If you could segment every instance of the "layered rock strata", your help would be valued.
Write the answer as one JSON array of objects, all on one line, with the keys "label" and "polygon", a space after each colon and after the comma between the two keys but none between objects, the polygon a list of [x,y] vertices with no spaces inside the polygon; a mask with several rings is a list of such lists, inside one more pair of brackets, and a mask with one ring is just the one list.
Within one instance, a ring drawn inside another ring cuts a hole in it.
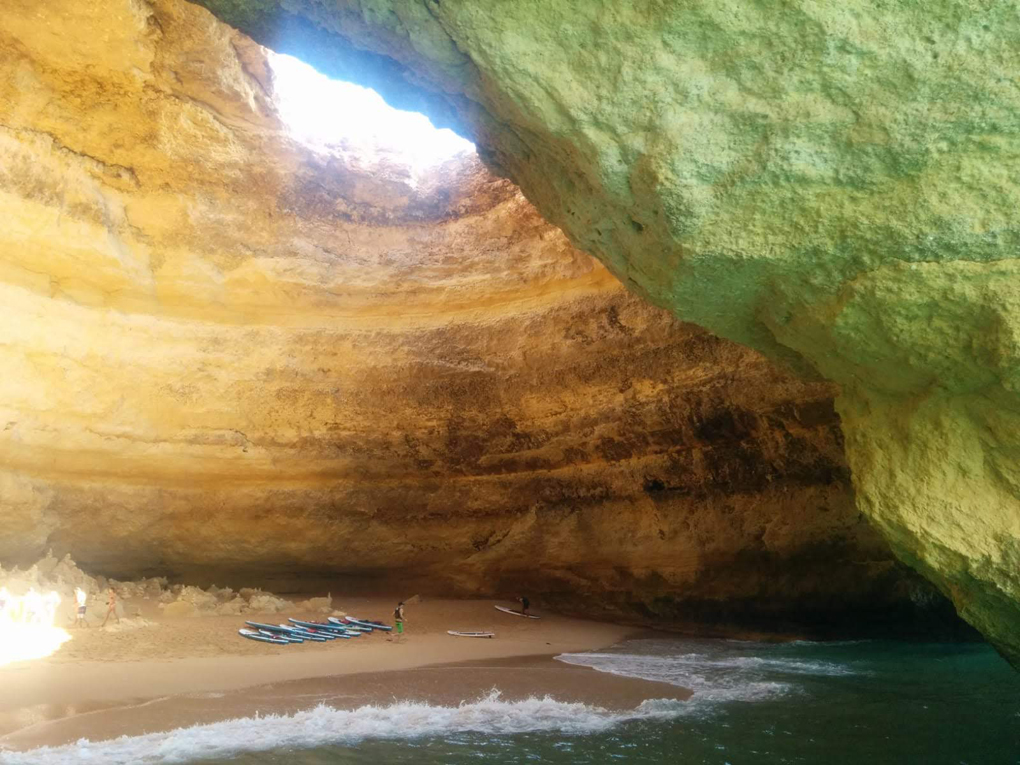
[{"label": "layered rock strata", "polygon": [[524,588],[557,602],[662,620],[774,625],[847,621],[908,611],[928,594],[896,564],[854,506],[830,384],[800,382],[752,351],[679,321],[635,296],[537,213],[510,182],[493,177],[473,157],[459,157],[415,181],[396,159],[367,164],[344,146],[316,152],[290,139],[275,113],[265,51],[200,8],[173,0],[39,3],[16,0],[0,16],[0,305],[0,560],[24,563],[51,548],[106,576],[168,575],[195,583],[304,583],[342,576],[353,586],[388,585],[458,594],[511,595]]},{"label": "layered rock strata", "polygon": [[831,4],[802,0],[782,4],[564,2],[479,3],[453,0],[361,2],[203,0],[207,6],[271,44],[297,47],[306,36],[308,58],[353,76],[371,69],[394,99],[425,91],[417,100],[465,128],[489,164],[515,180],[543,215],[636,291],[686,320],[840,384],[838,404],[859,505],[900,556],[928,577],[1015,663],[1020,662],[1020,277],[1017,216],[1020,188],[1010,170],[1020,155],[1020,94],[1015,83],[1020,20],[1013,2],[858,2]]}]

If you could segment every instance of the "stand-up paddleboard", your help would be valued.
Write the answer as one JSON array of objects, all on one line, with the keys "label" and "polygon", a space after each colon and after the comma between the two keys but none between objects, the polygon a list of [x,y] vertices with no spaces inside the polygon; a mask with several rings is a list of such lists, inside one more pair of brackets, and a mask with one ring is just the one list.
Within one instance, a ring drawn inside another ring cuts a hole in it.
[{"label": "stand-up paddleboard", "polygon": [[469,631],[461,631],[447,630],[449,635],[458,637],[477,638],[491,638],[495,637],[495,633],[478,631],[473,632]]},{"label": "stand-up paddleboard", "polygon": [[281,626],[263,623],[259,623],[251,621],[245,621],[246,624],[257,629],[266,630],[275,633],[292,633],[296,630],[287,626]]},{"label": "stand-up paddleboard", "polygon": [[344,618],[346,618],[347,622],[359,627],[367,628],[372,630],[376,629],[386,631],[391,631],[392,627],[379,622],[357,619],[349,616]]},{"label": "stand-up paddleboard", "polygon": [[288,621],[295,625],[317,629],[324,629],[332,631],[342,631],[343,628],[333,624],[320,622],[297,619],[289,616]]},{"label": "stand-up paddleboard", "polygon": [[244,637],[251,640],[279,645],[287,645],[290,643],[286,640],[281,638],[275,638],[261,634],[253,630],[242,629],[237,630],[239,634]]},{"label": "stand-up paddleboard", "polygon": [[524,614],[523,612],[505,607],[504,606],[496,605],[495,608],[500,611],[509,614],[522,617],[534,619],[542,618],[536,615],[530,614]]},{"label": "stand-up paddleboard", "polygon": [[310,634],[322,637],[328,640],[343,639],[349,639],[351,636],[343,632],[336,631],[323,628],[313,628],[305,626],[299,626],[295,625],[300,634]]},{"label": "stand-up paddleboard", "polygon": [[[334,630],[336,635],[344,635],[349,638],[358,637],[368,632],[352,625],[348,625],[338,620],[336,622],[321,626],[327,629]],[[333,619],[333,617],[328,618]]]},{"label": "stand-up paddleboard", "polygon": [[[306,639],[310,639],[322,641],[330,641],[335,639],[339,636],[334,633],[330,633],[326,631],[319,632],[303,628],[292,627],[295,634]],[[288,628],[288,625],[281,624],[279,627]]]},{"label": "stand-up paddleboard", "polygon": [[281,633],[280,632],[274,633],[267,630],[261,629],[257,632],[266,636],[279,640],[283,640],[289,643],[303,643],[304,639],[293,634]]},{"label": "stand-up paddleboard", "polygon": [[335,625],[304,621],[288,617],[288,621],[301,628],[305,629],[309,629],[318,634],[327,634],[331,636],[346,639],[348,639],[352,636],[343,628]]},{"label": "stand-up paddleboard", "polygon": [[275,625],[246,621],[246,624],[261,630],[266,630],[272,633],[281,633],[284,635],[296,635],[307,640],[312,640],[320,642],[325,642],[326,638],[315,635],[308,632],[303,632],[287,625]]},{"label": "stand-up paddleboard", "polygon": [[374,631],[375,627],[367,623],[361,622],[351,617],[344,616],[346,617],[342,617],[342,622],[348,629],[357,630],[363,632],[370,633]]},{"label": "stand-up paddleboard", "polygon": [[335,625],[341,626],[349,631],[358,632],[371,632],[372,628],[355,625],[351,623],[348,623],[336,617],[327,617],[328,621]]}]

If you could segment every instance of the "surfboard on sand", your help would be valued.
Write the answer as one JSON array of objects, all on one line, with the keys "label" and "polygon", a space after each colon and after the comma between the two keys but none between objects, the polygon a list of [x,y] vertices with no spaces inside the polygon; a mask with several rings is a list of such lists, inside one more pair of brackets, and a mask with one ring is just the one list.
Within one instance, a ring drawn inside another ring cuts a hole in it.
[{"label": "surfboard on sand", "polygon": [[241,629],[237,632],[244,637],[256,641],[281,645],[285,645],[289,644],[289,641],[279,638],[275,638],[260,634],[253,630]]},{"label": "surfboard on sand", "polygon": [[296,644],[303,643],[304,639],[295,635],[297,634],[278,633],[274,633],[264,629],[259,629],[258,633],[276,640],[281,640],[288,643],[292,643]]},{"label": "surfboard on sand", "polygon": [[531,614],[525,614],[518,610],[514,610],[500,605],[496,605],[495,608],[500,611],[506,613],[517,616],[534,619],[538,619],[542,617]]},{"label": "surfboard on sand", "polygon": [[373,621],[346,616],[345,618],[347,622],[357,627],[366,628],[372,630],[376,629],[386,631],[391,631],[392,627],[377,621]]},{"label": "surfboard on sand", "polygon": [[342,627],[349,632],[356,632],[371,633],[374,628],[354,624],[338,618],[330,616],[326,618],[331,624]]},{"label": "surfboard on sand", "polygon": [[454,636],[458,637],[481,638],[494,638],[496,633],[479,631],[461,631],[447,630],[448,634]]}]

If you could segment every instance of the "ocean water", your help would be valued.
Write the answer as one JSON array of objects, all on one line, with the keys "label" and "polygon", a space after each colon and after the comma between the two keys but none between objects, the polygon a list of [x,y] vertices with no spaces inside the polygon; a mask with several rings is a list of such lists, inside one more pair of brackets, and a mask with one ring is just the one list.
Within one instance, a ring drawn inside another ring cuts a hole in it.
[{"label": "ocean water", "polygon": [[695,690],[689,702],[652,700],[624,713],[546,699],[503,701],[496,692],[453,708],[408,703],[343,711],[323,706],[293,715],[240,719],[157,734],[23,752],[0,752],[0,765],[146,764],[199,763],[206,765],[346,765],[377,763],[702,763],[740,765],[751,763],[817,763],[825,765],[1020,765],[1020,677],[986,644],[895,643],[878,641],[772,644],[718,640],[665,639],[628,641],[601,652],[562,655],[558,660],[616,674],[665,681]]}]

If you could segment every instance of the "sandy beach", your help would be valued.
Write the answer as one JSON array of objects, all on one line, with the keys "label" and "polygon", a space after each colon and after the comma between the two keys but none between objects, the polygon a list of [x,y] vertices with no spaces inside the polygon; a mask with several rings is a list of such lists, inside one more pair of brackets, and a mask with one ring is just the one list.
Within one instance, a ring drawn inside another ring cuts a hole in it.
[{"label": "sandy beach", "polygon": [[[495,611],[492,601],[426,600],[407,607],[407,635],[400,641],[377,633],[350,640],[276,647],[247,640],[236,634],[246,618],[278,624],[288,616],[316,619],[321,615],[298,612],[261,617],[224,616],[164,618],[151,602],[125,603],[127,613],[138,613],[150,625],[116,631],[93,629],[71,630],[72,638],[50,657],[0,666],[0,683],[7,692],[0,697],[0,747],[19,749],[67,743],[84,737],[94,741],[256,714],[290,713],[325,703],[340,708],[405,701],[451,704],[478,699],[496,689],[507,699],[550,696],[561,701],[581,701],[609,708],[631,708],[648,698],[684,698],[689,694],[674,686],[619,677],[553,661],[555,654],[601,649],[634,634],[633,628],[544,614],[533,621]],[[336,607],[361,618],[377,618],[389,622],[396,597],[333,598]],[[454,638],[446,633],[448,629],[493,631],[495,639]]]}]

